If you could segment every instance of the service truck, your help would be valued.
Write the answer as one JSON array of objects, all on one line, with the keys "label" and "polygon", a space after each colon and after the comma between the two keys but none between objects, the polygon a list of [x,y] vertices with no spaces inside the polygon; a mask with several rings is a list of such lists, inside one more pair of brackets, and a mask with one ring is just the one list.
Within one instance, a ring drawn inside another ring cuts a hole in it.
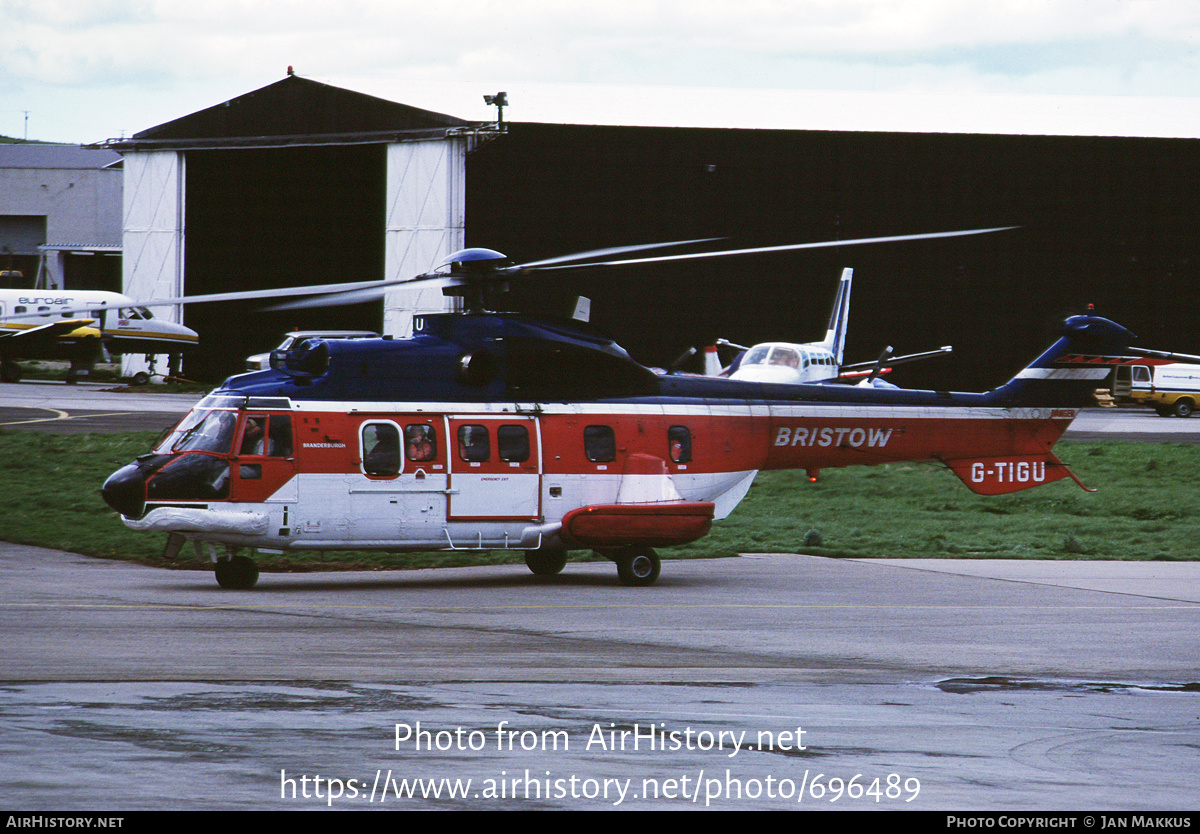
[{"label": "service truck", "polygon": [[1112,394],[1117,401],[1134,402],[1153,407],[1160,416],[1189,417],[1200,402],[1200,365],[1154,359],[1147,359],[1145,363],[1126,364],[1115,367]]}]

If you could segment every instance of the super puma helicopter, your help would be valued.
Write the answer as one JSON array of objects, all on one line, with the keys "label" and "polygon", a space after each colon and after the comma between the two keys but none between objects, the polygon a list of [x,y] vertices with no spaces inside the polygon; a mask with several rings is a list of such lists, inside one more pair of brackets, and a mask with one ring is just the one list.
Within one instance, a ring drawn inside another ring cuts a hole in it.
[{"label": "super puma helicopter", "polygon": [[[258,580],[257,566],[239,550],[524,550],[528,568],[540,576],[559,573],[572,550],[594,550],[614,561],[624,585],[649,585],[658,578],[661,563],[653,548],[694,542],[737,506],[759,470],[804,469],[813,477],[823,467],[940,460],[977,494],[1005,494],[1073,476],[1051,449],[1090,397],[1102,370],[1073,361],[1081,355],[1117,353],[1135,337],[1112,321],[1091,315],[1068,318],[1059,341],[1006,384],[986,393],[959,393],[823,384],[782,384],[660,373],[639,365],[617,344],[573,325],[489,311],[492,296],[509,280],[539,271],[972,234],[995,230],[969,231],[578,263],[581,259],[637,251],[631,247],[508,266],[498,251],[470,248],[446,257],[437,271],[409,280],[440,283],[445,293],[463,297],[465,312],[420,316],[410,338],[302,342],[272,356],[272,370],[233,376],[201,401],[155,449],[108,477],[101,494],[131,529],[166,532],[172,556],[187,541],[208,549],[221,587],[249,588]],[[378,282],[342,296],[356,302],[385,285]],[[331,303],[321,297],[285,306]]]}]

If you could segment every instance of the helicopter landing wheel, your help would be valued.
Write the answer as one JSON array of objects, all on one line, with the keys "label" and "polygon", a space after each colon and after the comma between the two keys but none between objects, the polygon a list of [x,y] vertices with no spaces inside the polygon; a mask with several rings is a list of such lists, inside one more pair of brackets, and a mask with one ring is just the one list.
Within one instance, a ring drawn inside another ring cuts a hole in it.
[{"label": "helicopter landing wheel", "polygon": [[251,589],[256,583],[259,576],[259,571],[256,564],[250,557],[236,555],[227,560],[218,561],[215,565],[214,571],[217,582],[222,588],[238,590]]},{"label": "helicopter landing wheel", "polygon": [[648,586],[654,583],[660,575],[661,565],[660,559],[654,550],[648,547],[630,547],[615,555],[619,578],[623,585],[634,587],[641,587]]},{"label": "helicopter landing wheel", "polygon": [[525,550],[525,561],[527,566],[533,574],[540,576],[549,576],[556,575],[562,571],[567,561],[567,551],[563,549],[551,548],[542,548],[535,550]]}]

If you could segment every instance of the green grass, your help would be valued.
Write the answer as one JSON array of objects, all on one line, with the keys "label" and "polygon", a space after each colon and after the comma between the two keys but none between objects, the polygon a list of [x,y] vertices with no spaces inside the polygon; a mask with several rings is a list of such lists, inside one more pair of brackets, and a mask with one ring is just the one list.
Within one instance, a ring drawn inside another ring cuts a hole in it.
[{"label": "green grass", "polygon": [[680,551],[799,552],[844,557],[1024,558],[1047,559],[1188,560],[1199,558],[1200,514],[1196,509],[1194,480],[1200,461],[1200,447],[1184,444],[1160,444],[1109,441],[1089,443],[1062,442],[1055,451],[1095,493],[1085,492],[1069,479],[1006,496],[979,496],[970,492],[949,470],[939,464],[905,464],[823,471],[817,483],[808,483],[803,472],[761,473],[746,499],[729,519],[718,523],[709,537]]},{"label": "green grass", "polygon": [[[989,497],[975,496],[941,465],[905,464],[823,471],[817,483],[809,483],[803,472],[763,473],[732,517],[716,523],[711,535],[688,546],[662,550],[664,558],[691,558],[730,555],[741,552],[798,552],[841,557],[898,557],[1175,560],[1196,559],[1200,528],[1193,483],[1200,463],[1200,446],[1109,441],[1059,444],[1057,452],[1096,493],[1086,493],[1068,479],[1013,495]],[[69,435],[0,431],[0,475],[6,491],[5,512],[0,515],[0,540],[161,566],[165,535],[131,532],[102,502],[98,490],[109,473],[149,450],[157,435],[145,432],[116,435]],[[264,570],[380,569],[523,562],[521,553],[377,554],[333,553],[259,555]],[[174,567],[207,567],[188,546]]]}]

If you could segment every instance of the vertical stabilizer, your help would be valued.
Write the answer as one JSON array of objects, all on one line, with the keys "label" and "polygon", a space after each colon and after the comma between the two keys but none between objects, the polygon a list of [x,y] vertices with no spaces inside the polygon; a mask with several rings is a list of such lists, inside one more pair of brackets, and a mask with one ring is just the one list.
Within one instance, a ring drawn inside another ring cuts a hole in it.
[{"label": "vertical stabilizer", "polygon": [[821,346],[827,349],[834,356],[836,364],[840,367],[843,363],[843,355],[847,329],[853,268],[845,268],[842,273],[830,318],[827,332]]},{"label": "vertical stabilizer", "polygon": [[1105,357],[1123,355],[1136,336],[1122,326],[1103,318],[1091,315],[1077,315],[1066,320],[1061,328],[1062,338],[1006,384],[988,393],[987,397],[995,403],[1008,407],[1051,407],[1080,408],[1095,404],[1094,392],[1112,372],[1112,367],[1103,361]]}]

